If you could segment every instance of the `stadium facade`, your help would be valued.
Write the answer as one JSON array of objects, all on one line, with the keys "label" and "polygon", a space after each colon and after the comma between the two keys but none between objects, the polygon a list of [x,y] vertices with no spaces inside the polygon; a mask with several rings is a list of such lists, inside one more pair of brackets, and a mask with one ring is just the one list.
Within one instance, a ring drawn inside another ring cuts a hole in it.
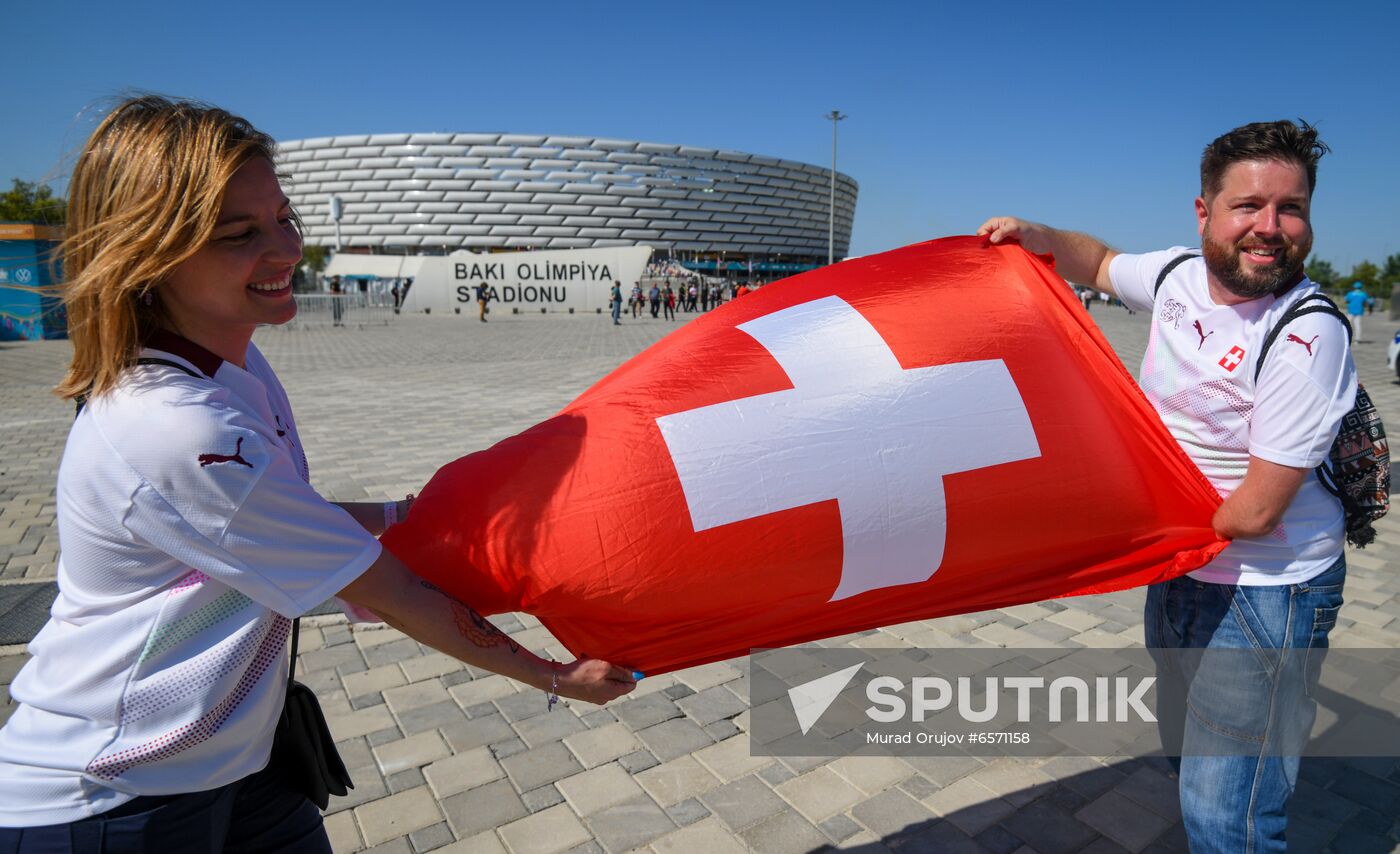
[{"label": "stadium facade", "polygon": [[[754,154],[677,145],[584,137],[489,133],[403,133],[288,140],[280,143],[279,167],[288,178],[287,191],[305,223],[307,243],[382,254],[442,254],[456,250],[489,251],[651,246],[654,260],[670,258],[698,271],[752,271],[755,277],[773,278],[826,263],[831,172],[821,167]],[[839,261],[848,251],[858,187],[852,177],[836,173],[834,251]],[[341,210],[338,226],[332,215],[333,204]]]}]

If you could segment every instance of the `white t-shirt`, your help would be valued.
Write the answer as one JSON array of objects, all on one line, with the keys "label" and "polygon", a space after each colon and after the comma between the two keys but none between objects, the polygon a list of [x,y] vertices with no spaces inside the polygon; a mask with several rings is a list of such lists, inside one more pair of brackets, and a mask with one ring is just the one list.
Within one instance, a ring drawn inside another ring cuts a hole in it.
[{"label": "white t-shirt", "polygon": [[[1277,299],[1271,295],[1237,305],[1218,305],[1210,298],[1204,261],[1196,257],[1176,267],[1153,298],[1154,283],[1167,262],[1190,249],[1180,247],[1141,255],[1118,255],[1110,264],[1111,282],[1122,302],[1133,310],[1152,310],[1152,324],[1139,382],[1175,439],[1224,498],[1242,483],[1251,456],[1289,467],[1314,468],[1326,459],[1344,414],[1354,405],[1357,383],[1346,327],[1331,315],[1313,312],[1290,323],[1271,344],[1256,386],[1255,365],[1267,335],[1294,301],[1319,289],[1307,279]],[[1214,561],[1190,575],[1206,582],[1248,585],[1301,583],[1328,568],[1342,552],[1344,531],[1341,503],[1309,473],[1274,533],[1261,537],[1234,540]]]},{"label": "white t-shirt", "polygon": [[287,684],[289,621],[333,596],[377,560],[381,545],[346,513],[320,497],[308,484],[306,464],[286,394],[265,359],[250,344],[243,370],[184,340],[166,334],[142,354],[181,363],[205,375],[196,378],[172,367],[139,364],[126,372],[115,390],[89,402],[71,429],[58,475],[59,591],[48,623],[29,645],[33,657],[15,678],[10,692],[19,705],[0,733],[0,827],[66,823],[112,809],[134,797],[208,790],[240,779],[265,767]]}]

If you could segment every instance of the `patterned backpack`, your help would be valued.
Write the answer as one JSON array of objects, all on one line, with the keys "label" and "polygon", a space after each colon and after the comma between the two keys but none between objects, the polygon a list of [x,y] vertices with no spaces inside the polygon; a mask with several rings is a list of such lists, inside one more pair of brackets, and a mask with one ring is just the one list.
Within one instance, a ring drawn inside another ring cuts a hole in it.
[{"label": "patterned backpack", "polygon": [[[1358,548],[1363,548],[1374,540],[1376,534],[1372,523],[1386,514],[1389,507],[1390,481],[1390,458],[1384,429],[1379,413],[1362,385],[1358,383],[1355,403],[1344,416],[1326,462],[1316,468],[1318,478],[1325,488],[1340,499],[1344,510],[1346,540]],[[1351,323],[1332,301],[1322,294],[1312,294],[1298,300],[1290,306],[1266,338],[1255,366],[1255,379],[1257,383],[1265,355],[1276,338],[1290,322],[1306,314],[1321,312],[1333,315],[1346,328],[1349,341],[1352,334]]]},{"label": "patterned backpack", "polygon": [[[1316,468],[1317,477],[1324,487],[1342,502],[1346,540],[1358,548],[1363,548],[1374,540],[1376,534],[1372,523],[1388,513],[1390,488],[1390,460],[1385,432],[1379,413],[1362,385],[1358,383],[1356,401],[1343,418],[1327,460]],[[1352,335],[1352,324],[1330,299],[1320,293],[1303,297],[1290,306],[1267,336],[1255,365],[1256,384],[1263,365],[1263,360],[1273,342],[1287,325],[1302,315],[1320,312],[1331,314],[1346,328],[1349,342]],[[1199,257],[1199,253],[1185,253],[1172,259],[1163,269],[1155,282],[1154,295],[1159,291],[1168,275],[1179,265],[1192,258]]]}]

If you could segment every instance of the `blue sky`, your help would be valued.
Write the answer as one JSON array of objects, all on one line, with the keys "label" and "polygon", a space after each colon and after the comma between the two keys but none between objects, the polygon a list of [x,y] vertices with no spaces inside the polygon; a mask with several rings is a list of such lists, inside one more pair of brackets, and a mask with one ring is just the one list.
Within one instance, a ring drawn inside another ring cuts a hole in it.
[{"label": "blue sky", "polygon": [[0,99],[0,178],[47,179],[59,187],[102,99],[132,87],[200,98],[241,113],[278,138],[412,131],[504,131],[604,136],[734,149],[826,165],[830,160],[830,109],[843,111],[837,167],[861,183],[851,254],[869,254],[932,237],[971,232],[988,215],[1011,213],[1093,233],[1126,251],[1142,251],[1196,240],[1192,207],[1200,149],[1215,135],[1248,121],[1303,117],[1318,125],[1333,151],[1322,163],[1314,205],[1315,253],[1345,273],[1358,261],[1400,252],[1400,63],[1394,52],[1400,3],[1344,3],[1327,12],[1315,3],[708,3],[242,2],[12,3],[3,12],[8,59]]}]

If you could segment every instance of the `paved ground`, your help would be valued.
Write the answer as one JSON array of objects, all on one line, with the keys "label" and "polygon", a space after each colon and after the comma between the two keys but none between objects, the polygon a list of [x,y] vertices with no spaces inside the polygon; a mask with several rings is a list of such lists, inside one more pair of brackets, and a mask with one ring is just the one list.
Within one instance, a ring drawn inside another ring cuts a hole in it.
[{"label": "paved ground", "polygon": [[[635,696],[602,709],[575,705],[544,715],[544,697],[497,676],[474,671],[386,629],[352,629],[337,618],[323,617],[302,631],[302,677],[317,690],[358,788],[333,804],[326,820],[337,851],[393,852],[721,851],[804,852],[828,847],[859,851],[1172,851],[1185,849],[1174,789],[1159,762],[1072,758],[1015,760],[855,758],[834,761],[777,759],[749,756],[746,663],[741,659],[644,680]],[[401,318],[388,328],[268,330],[257,336],[295,401],[316,485],[328,497],[344,500],[398,496],[421,485],[439,465],[542,420],[627,357],[659,338],[671,326],[646,320],[614,328],[603,317],[500,317],[485,325],[459,318]],[[0,592],[54,575],[53,481],[72,410],[48,395],[69,351],[63,342],[0,346]],[[861,646],[1118,646],[1142,642],[1141,590],[888,627],[842,641]],[[1394,759],[1305,762],[1292,822],[1295,851],[1391,851],[1400,849],[1400,767]],[[1333,638],[1336,646],[1396,647],[1400,635],[1400,515],[1382,522],[1379,543],[1352,555],[1346,602]],[[1394,325],[1377,319],[1356,352],[1363,377],[1393,430],[1400,429],[1400,387],[1384,368],[1385,339]],[[1096,307],[1094,314],[1127,364],[1135,369],[1146,339],[1146,318]],[[564,653],[535,621],[521,614],[500,621],[517,639],[537,650]],[[0,648],[0,684],[7,686],[24,659],[21,647]],[[0,721],[10,713],[8,693],[0,692]]]}]

